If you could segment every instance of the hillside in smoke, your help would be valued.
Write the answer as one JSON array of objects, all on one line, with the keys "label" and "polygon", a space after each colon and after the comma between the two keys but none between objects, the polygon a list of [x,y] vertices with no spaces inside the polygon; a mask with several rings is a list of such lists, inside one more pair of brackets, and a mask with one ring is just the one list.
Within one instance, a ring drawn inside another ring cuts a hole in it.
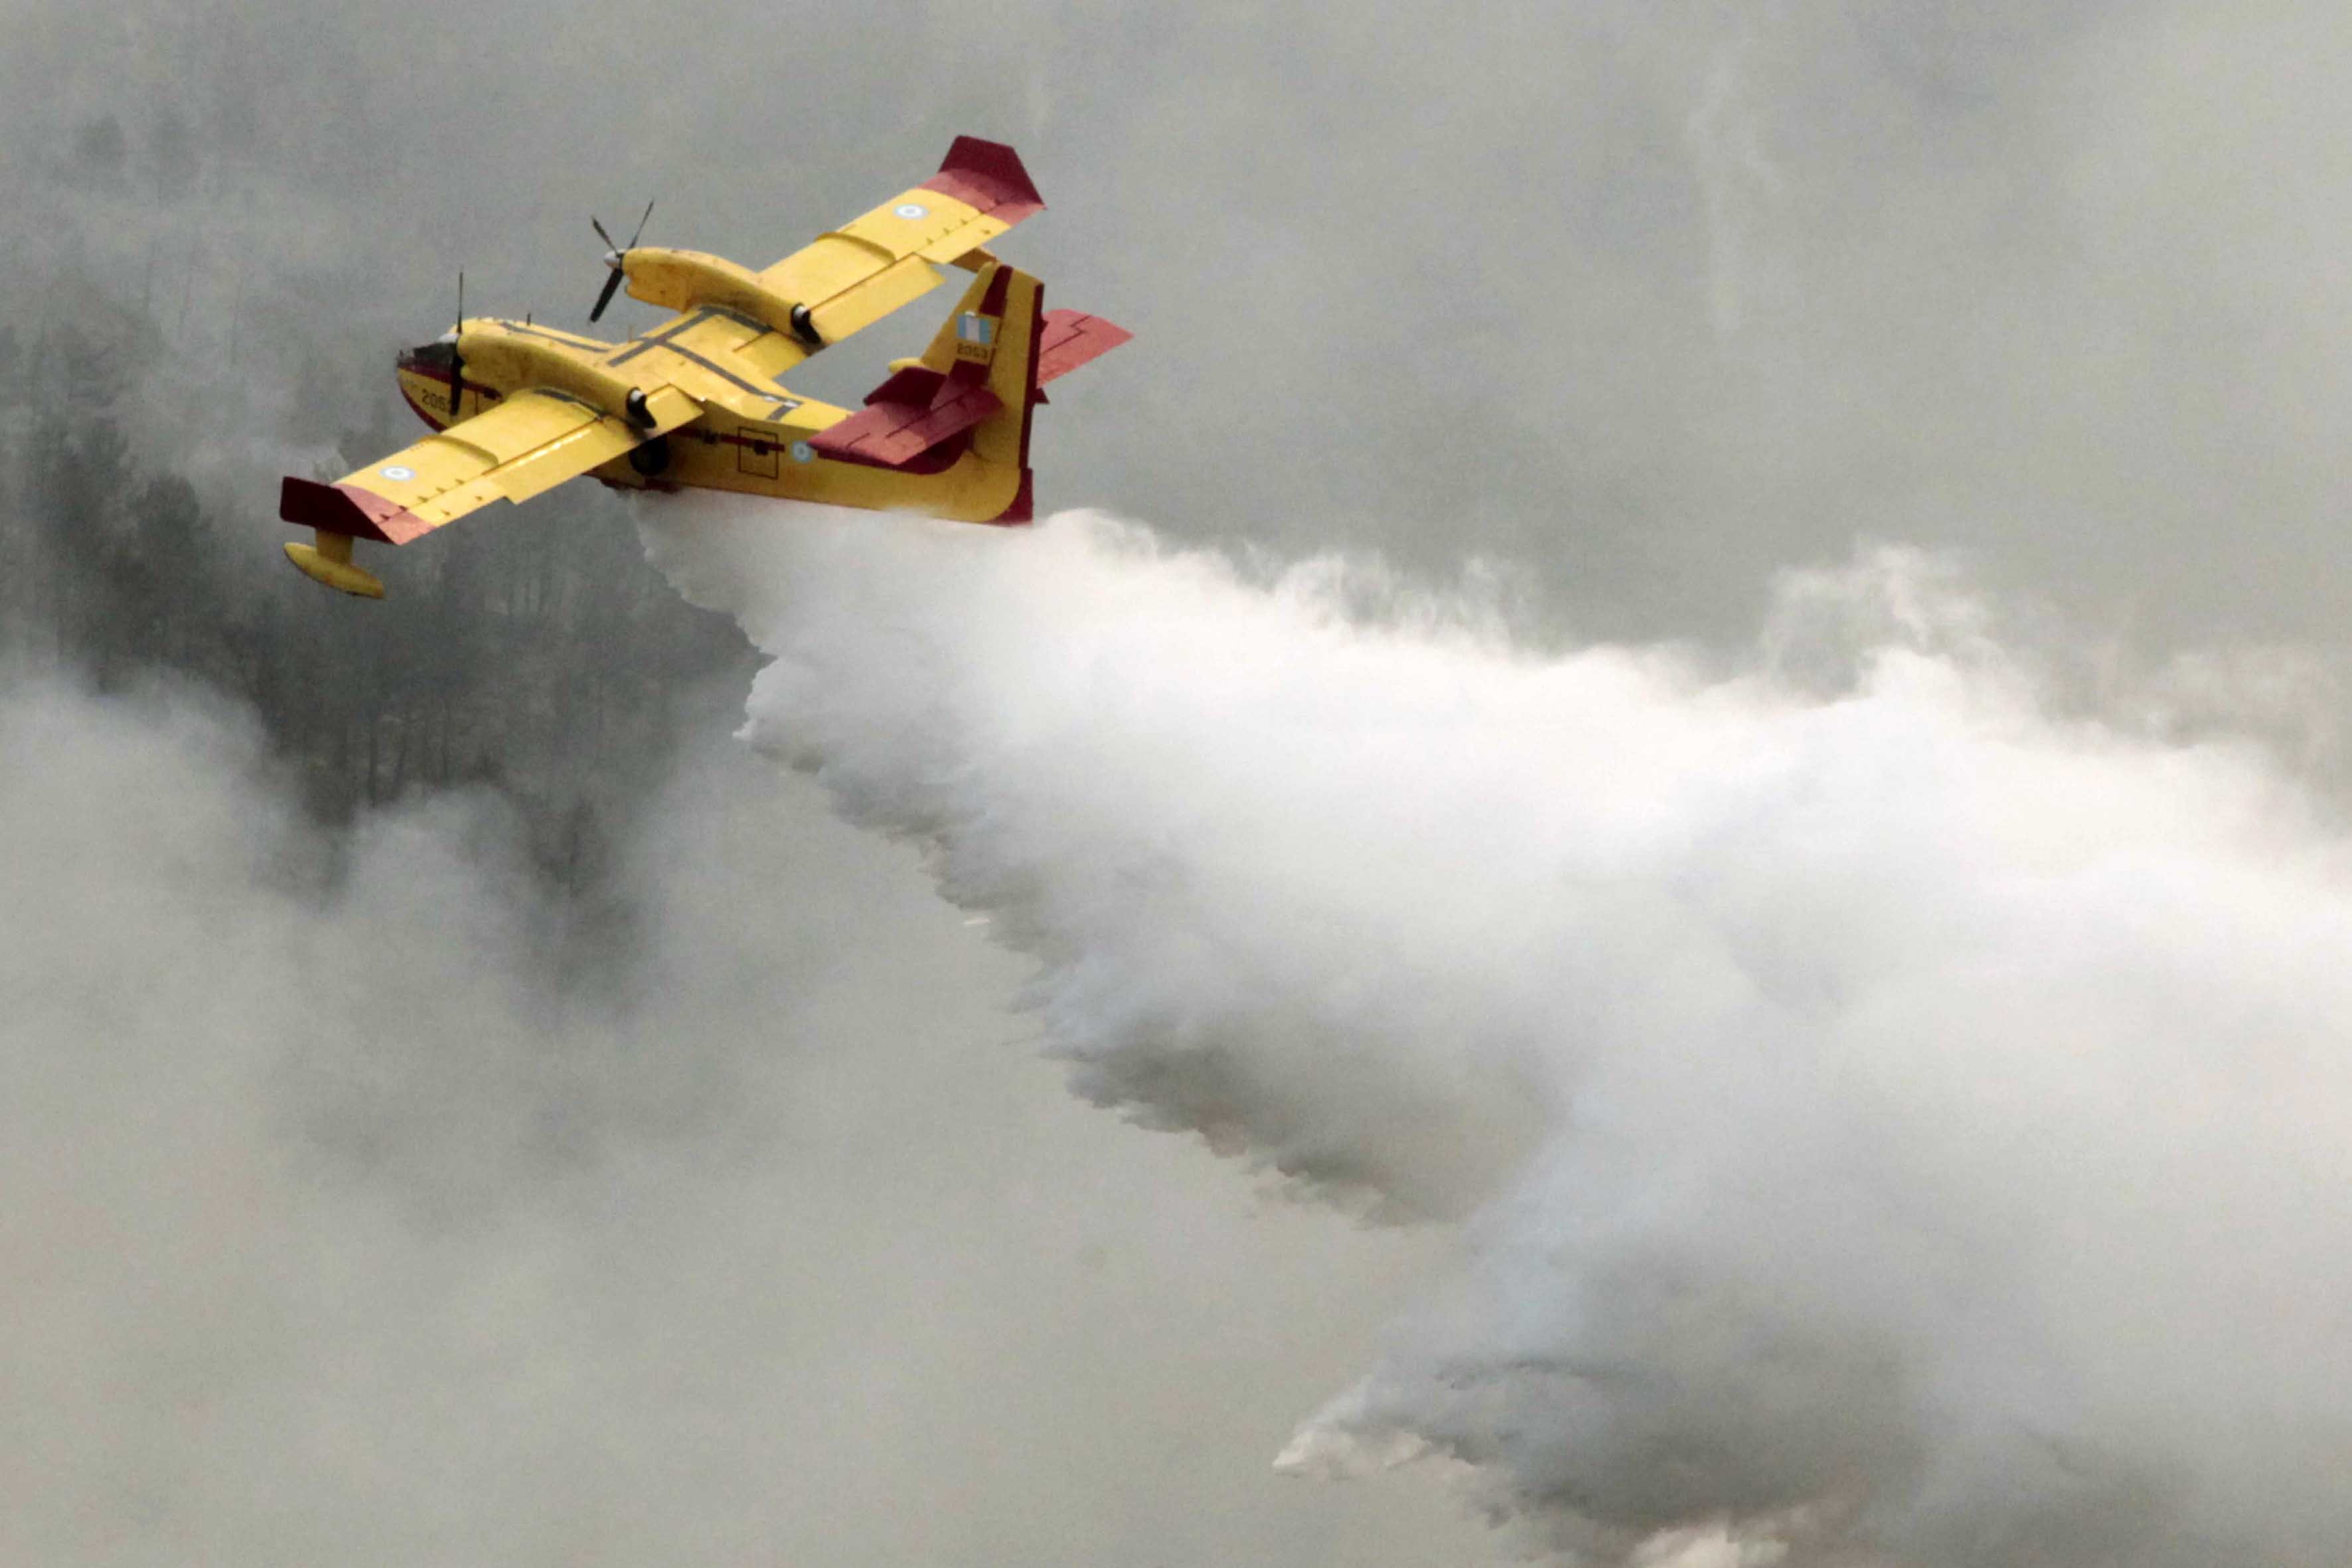
[{"label": "hillside in smoke", "polygon": [[1205,1158],[1134,1137],[1060,1095],[1003,1007],[1016,976],[923,887],[908,855],[842,829],[741,754],[697,751],[617,847],[610,877],[634,910],[628,959],[586,975],[560,959],[563,894],[533,873],[523,825],[488,790],[373,813],[326,837],[251,715],[180,689],[102,696],[13,675],[0,703],[0,1549],[11,1563],[680,1563],[739,1562],[1239,1560],[1256,1552],[1456,1560],[1481,1548],[1428,1489],[1348,1500],[1267,1478],[1262,1454],[1295,1407],[1370,1345],[1377,1303],[1395,1299],[1433,1250],[1428,1239],[1348,1231],[1303,1210],[1263,1210]]}]

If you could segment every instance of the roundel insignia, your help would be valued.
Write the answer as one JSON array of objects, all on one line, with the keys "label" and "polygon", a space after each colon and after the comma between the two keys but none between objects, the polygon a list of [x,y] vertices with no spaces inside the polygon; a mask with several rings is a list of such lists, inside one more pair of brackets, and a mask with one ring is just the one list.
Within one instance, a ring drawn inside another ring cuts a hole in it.
[{"label": "roundel insignia", "polygon": [[900,219],[911,221],[920,219],[928,216],[928,208],[920,204],[913,203],[907,203],[898,205],[894,210],[895,216]]},{"label": "roundel insignia", "polygon": [[380,471],[381,477],[391,480],[402,482],[412,480],[416,477],[414,469],[406,466],[395,464],[384,467]]},{"label": "roundel insignia", "polygon": [[790,447],[791,455],[795,462],[805,463],[814,460],[815,453],[812,446],[807,441],[794,441]]}]

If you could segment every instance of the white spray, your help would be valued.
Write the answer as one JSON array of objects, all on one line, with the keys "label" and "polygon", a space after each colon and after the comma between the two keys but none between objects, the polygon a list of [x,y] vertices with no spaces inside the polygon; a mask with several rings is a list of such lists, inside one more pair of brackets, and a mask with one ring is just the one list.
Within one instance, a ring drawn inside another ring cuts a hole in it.
[{"label": "white spray", "polygon": [[1873,627],[1831,695],[1768,658],[1727,679],[1661,649],[1522,650],[1487,616],[1328,563],[1261,579],[1112,520],[1072,513],[1018,533],[826,513],[751,519],[718,503],[648,524],[655,554],[689,595],[734,613],[772,660],[755,684],[746,735],[822,780],[854,820],[926,845],[941,890],[1038,963],[1033,1002],[1078,1092],[1155,1127],[1185,1129],[1322,1194],[1391,1215],[1465,1219],[1465,1266],[1394,1332],[1387,1356],[1300,1426],[1282,1462],[1332,1472],[1437,1452],[1477,1466],[1495,1502],[1598,1560],[2143,1567],[2342,1562],[2352,1535],[2352,1246],[2347,1246],[2352,902],[2346,839],[2249,748],[2162,746],[2045,711],[2026,678],[1900,555],[1801,585],[1790,613]]}]

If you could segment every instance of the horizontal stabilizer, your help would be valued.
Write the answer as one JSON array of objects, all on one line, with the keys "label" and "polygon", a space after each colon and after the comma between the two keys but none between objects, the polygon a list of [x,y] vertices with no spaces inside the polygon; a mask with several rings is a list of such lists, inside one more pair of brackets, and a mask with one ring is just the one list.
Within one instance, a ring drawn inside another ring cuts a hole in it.
[{"label": "horizontal stabilizer", "polygon": [[840,461],[914,472],[938,471],[950,464],[961,449],[955,440],[1002,409],[1002,400],[980,382],[957,382],[934,371],[912,367],[897,373],[866,399],[866,407],[811,437],[809,444],[819,455]]},{"label": "horizontal stabilizer", "polygon": [[1045,314],[1035,380],[1042,385],[1130,341],[1134,334],[1099,317],[1067,310],[1054,310]]}]

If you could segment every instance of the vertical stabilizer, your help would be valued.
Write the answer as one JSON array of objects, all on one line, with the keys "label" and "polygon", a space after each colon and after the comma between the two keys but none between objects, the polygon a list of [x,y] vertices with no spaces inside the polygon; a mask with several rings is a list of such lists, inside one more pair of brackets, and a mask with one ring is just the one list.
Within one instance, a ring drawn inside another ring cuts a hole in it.
[{"label": "vertical stabilizer", "polygon": [[1028,453],[1032,409],[1042,399],[1037,378],[1045,321],[1040,280],[1002,262],[985,263],[919,360],[897,363],[889,378],[866,397],[866,407],[812,438],[812,447],[832,459],[911,472],[940,472],[968,453],[1007,475],[1005,509],[987,521],[1029,521],[1032,509]]}]

